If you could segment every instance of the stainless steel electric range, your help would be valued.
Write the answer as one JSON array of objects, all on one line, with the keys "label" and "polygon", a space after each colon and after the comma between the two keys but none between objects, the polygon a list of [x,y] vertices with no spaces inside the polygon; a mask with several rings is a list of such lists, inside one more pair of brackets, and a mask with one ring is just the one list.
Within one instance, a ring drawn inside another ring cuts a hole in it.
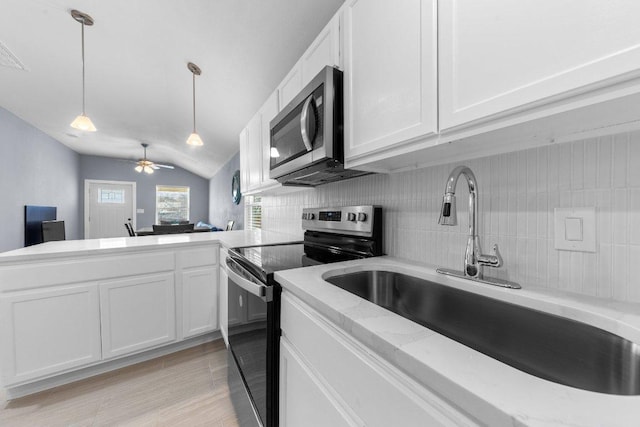
[{"label": "stainless steel electric range", "polygon": [[305,231],[303,241],[272,245],[251,246],[231,249],[226,260],[228,276],[228,305],[229,383],[232,400],[242,426],[278,427],[278,382],[280,323],[280,299],[281,287],[274,279],[274,273],[278,271],[333,262],[366,258],[382,254],[382,208],[373,206],[350,206],[337,208],[316,208],[304,209],[302,215],[302,227]]}]

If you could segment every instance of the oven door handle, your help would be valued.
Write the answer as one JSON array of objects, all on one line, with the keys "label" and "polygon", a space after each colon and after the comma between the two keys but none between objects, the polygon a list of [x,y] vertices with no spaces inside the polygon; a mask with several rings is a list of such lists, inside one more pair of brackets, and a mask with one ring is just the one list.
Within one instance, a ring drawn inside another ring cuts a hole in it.
[{"label": "oven door handle", "polygon": [[228,277],[236,284],[250,293],[260,298],[265,302],[270,302],[273,298],[273,288],[265,285],[257,280],[253,281],[241,276],[237,271],[238,265],[227,257],[226,263],[228,267],[227,272]]}]

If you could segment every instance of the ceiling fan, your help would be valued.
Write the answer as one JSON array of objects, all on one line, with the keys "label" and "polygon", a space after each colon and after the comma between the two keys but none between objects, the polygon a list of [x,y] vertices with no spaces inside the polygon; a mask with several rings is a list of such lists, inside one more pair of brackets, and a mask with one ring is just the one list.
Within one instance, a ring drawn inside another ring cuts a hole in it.
[{"label": "ceiling fan", "polygon": [[141,143],[144,150],[144,154],[143,158],[137,161],[136,164],[135,171],[139,173],[144,172],[148,174],[152,174],[156,170],[160,168],[174,169],[174,166],[155,163],[147,159],[146,148],[147,150],[148,144],[146,143]]}]

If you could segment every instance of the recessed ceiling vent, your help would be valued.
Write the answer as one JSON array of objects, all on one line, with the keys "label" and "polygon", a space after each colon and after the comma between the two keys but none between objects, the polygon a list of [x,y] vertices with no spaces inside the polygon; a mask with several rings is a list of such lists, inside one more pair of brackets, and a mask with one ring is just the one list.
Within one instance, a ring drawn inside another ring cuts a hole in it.
[{"label": "recessed ceiling vent", "polygon": [[27,72],[27,69],[15,55],[0,41],[0,66],[22,70]]}]

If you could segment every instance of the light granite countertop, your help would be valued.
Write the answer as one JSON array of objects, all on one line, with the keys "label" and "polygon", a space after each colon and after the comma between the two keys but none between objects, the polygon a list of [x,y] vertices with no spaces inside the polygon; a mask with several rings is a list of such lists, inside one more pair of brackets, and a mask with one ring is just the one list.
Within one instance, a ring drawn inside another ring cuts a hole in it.
[{"label": "light granite countertop", "polygon": [[253,245],[282,243],[302,240],[302,236],[258,230],[236,230],[232,231],[191,233],[96,239],[55,241],[40,244],[0,253],[0,265],[10,263],[32,260],[59,258],[88,255],[97,255],[132,252],[150,249],[164,249],[210,243],[218,243],[228,248]]},{"label": "light granite countertop", "polygon": [[323,277],[370,269],[394,271],[416,276],[475,293],[584,322],[621,336],[635,342],[640,342],[640,305],[614,302],[539,288],[526,287],[520,290],[505,289],[438,274],[434,267],[414,264],[393,257],[379,257],[366,260],[337,263],[277,272],[276,279],[284,288],[308,304],[363,344],[422,384],[450,401],[483,424],[494,426],[631,426],[640,424],[640,396],[620,396],[586,391],[541,379],[505,364],[326,282]]}]

